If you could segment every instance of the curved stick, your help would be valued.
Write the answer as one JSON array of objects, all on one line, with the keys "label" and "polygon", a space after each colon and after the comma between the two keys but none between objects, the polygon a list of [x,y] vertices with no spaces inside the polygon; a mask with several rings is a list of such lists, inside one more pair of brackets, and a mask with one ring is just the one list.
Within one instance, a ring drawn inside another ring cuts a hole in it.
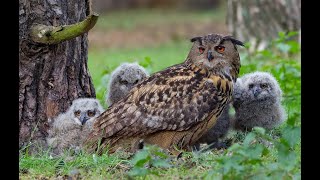
[{"label": "curved stick", "polygon": [[35,42],[45,44],[56,44],[66,40],[72,39],[85,33],[92,29],[96,23],[99,15],[96,13],[92,13],[92,14],[82,21],[75,24],[70,25],[54,26],[48,26],[40,24],[34,24],[30,29],[30,33],[31,39]]}]

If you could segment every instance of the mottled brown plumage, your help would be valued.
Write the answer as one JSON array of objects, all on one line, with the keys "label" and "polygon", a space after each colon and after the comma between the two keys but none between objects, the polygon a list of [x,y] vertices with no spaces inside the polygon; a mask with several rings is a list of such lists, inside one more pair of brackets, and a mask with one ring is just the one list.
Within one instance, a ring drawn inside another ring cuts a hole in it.
[{"label": "mottled brown plumage", "polygon": [[240,41],[236,40],[229,36],[223,36],[215,34],[211,34],[206,36],[191,39],[193,45],[185,62],[169,67],[162,71],[155,73],[138,84],[129,92],[127,96],[111,106],[97,118],[92,132],[86,142],[88,152],[93,152],[97,151],[99,155],[109,146],[109,154],[120,148],[131,151],[136,150],[140,141],[144,141],[144,143],[155,144],[176,154],[175,147],[179,149],[190,150],[192,145],[209,129],[214,125],[217,119],[226,105],[230,100],[233,90],[233,84],[237,78],[240,66],[240,60],[236,45],[243,45]]},{"label": "mottled brown plumage", "polygon": [[230,127],[231,122],[230,121],[231,118],[229,112],[230,108],[230,104],[228,104],[224,109],[221,114],[217,120],[216,124],[210,129],[208,130],[206,134],[205,134],[200,138],[198,140],[195,144],[195,150],[200,150],[200,144],[206,144],[209,146],[205,149],[211,149],[215,148],[217,149],[226,148],[226,144],[219,140],[226,136]]}]

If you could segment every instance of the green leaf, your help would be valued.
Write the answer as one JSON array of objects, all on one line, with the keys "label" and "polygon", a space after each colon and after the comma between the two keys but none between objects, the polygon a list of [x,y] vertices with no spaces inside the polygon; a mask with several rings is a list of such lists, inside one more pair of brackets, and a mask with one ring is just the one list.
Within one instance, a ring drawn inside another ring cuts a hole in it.
[{"label": "green leaf", "polygon": [[131,160],[131,164],[133,164],[135,166],[141,167],[147,162],[148,162],[151,158],[148,151],[144,150],[142,150],[135,154],[134,158]]},{"label": "green leaf", "polygon": [[248,157],[252,159],[260,159],[261,156],[263,152],[264,148],[264,146],[260,144],[256,144],[255,146],[247,150]]},{"label": "green leaf", "polygon": [[172,166],[165,160],[157,159],[159,160],[154,160],[152,161],[152,165],[155,167],[164,168],[168,168]]},{"label": "green leaf", "polygon": [[260,159],[249,159],[247,162],[247,164],[253,165],[257,164],[261,164],[262,162],[262,160]]},{"label": "green leaf", "polygon": [[113,71],[112,70],[109,66],[105,65],[107,66],[104,66],[101,76],[106,75],[104,74],[109,74]]},{"label": "green leaf", "polygon": [[291,31],[289,32],[288,32],[287,36],[290,37],[298,35],[300,33],[297,31]]},{"label": "green leaf", "polygon": [[269,149],[264,147],[263,152],[262,150],[262,155],[265,156],[269,154],[270,152],[270,150]]},{"label": "green leaf", "polygon": [[248,133],[243,142],[244,147],[245,146],[249,146],[254,139],[255,139],[256,135],[254,133],[250,132],[249,135]]},{"label": "green leaf", "polygon": [[246,169],[246,166],[244,166],[241,164],[235,164],[231,166],[233,168],[230,168],[236,170],[237,173],[242,173],[240,172]]},{"label": "green leaf", "polygon": [[275,45],[277,46],[276,47],[281,51],[285,53],[288,53],[291,47],[287,44],[283,43],[279,43]]},{"label": "green leaf", "polygon": [[278,33],[278,36],[281,38],[285,38],[286,36],[285,32],[281,31]]},{"label": "green leaf", "polygon": [[285,127],[282,131],[282,136],[288,143],[290,147],[292,147],[298,143],[301,138],[301,127]]},{"label": "green leaf", "polygon": [[261,50],[263,51],[259,51],[259,55],[260,54],[265,57],[268,58],[272,58],[274,55],[275,54],[268,50]]},{"label": "green leaf", "polygon": [[147,158],[146,159],[142,159],[138,160],[135,164],[136,167],[142,167],[151,159]]},{"label": "green leaf", "polygon": [[209,172],[205,175],[204,180],[211,180],[215,178],[217,178],[215,172],[216,171],[211,170],[209,171],[207,171]]},{"label": "green leaf", "polygon": [[98,163],[98,159],[96,155],[94,154],[92,155],[93,161],[96,165]]},{"label": "green leaf", "polygon": [[148,56],[144,58],[145,61],[151,64],[151,57]]},{"label": "green leaf", "polygon": [[241,149],[241,145],[238,143],[236,143],[232,145],[228,148],[228,152],[227,150],[226,153],[229,152],[231,152],[239,149],[240,147]]},{"label": "green leaf", "polygon": [[224,174],[228,174],[233,168],[234,170],[234,166],[239,166],[236,162],[231,160],[230,158],[228,161],[227,159],[224,163],[223,167],[224,171]]},{"label": "green leaf", "polygon": [[244,47],[248,49],[248,48],[252,47],[251,46],[250,42],[245,42],[244,45]]},{"label": "green leaf", "polygon": [[295,165],[297,161],[296,160],[297,157],[294,151],[280,151],[278,155],[278,160],[284,169],[289,170],[291,170]]},{"label": "green leaf", "polygon": [[290,149],[283,141],[277,145],[278,153],[278,161],[283,167],[288,166],[293,164],[294,166],[296,159],[296,155],[294,151],[290,150]]},{"label": "green leaf", "polygon": [[280,142],[276,145],[279,145],[278,149],[279,151],[279,148],[282,148],[281,145],[286,147],[288,150],[290,147],[290,146],[286,139],[282,138],[280,138]]},{"label": "green leaf", "polygon": [[298,115],[300,114],[296,113],[292,113],[294,114],[290,116],[287,121],[287,125],[290,126],[294,126],[297,120],[298,120]]},{"label": "green leaf", "polygon": [[161,151],[159,148],[158,150],[153,153],[161,158],[168,158],[168,155],[166,153],[162,152]]},{"label": "green leaf", "polygon": [[265,135],[266,130],[264,128],[260,127],[255,127],[253,128],[253,132],[254,132],[259,135]]},{"label": "green leaf", "polygon": [[129,174],[127,175],[132,176],[147,176],[145,175],[149,174],[149,170],[145,168],[141,168],[135,167],[127,173]]},{"label": "green leaf", "polygon": [[152,64],[151,58],[149,57],[145,57],[144,60],[140,61],[139,60],[139,65],[144,66],[142,67],[146,68]]},{"label": "green leaf", "polygon": [[157,175],[155,176],[160,176],[159,172],[156,170],[150,170],[150,172],[149,170],[150,174]]},{"label": "green leaf", "polygon": [[290,47],[290,52],[292,53],[296,53],[300,52],[300,44],[298,42],[294,41],[288,41],[287,43]]}]

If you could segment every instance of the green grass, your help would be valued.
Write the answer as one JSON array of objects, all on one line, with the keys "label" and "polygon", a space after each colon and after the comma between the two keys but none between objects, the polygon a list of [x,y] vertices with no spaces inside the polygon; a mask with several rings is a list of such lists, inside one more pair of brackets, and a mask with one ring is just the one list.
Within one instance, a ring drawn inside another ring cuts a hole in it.
[{"label": "green grass", "polygon": [[[111,29],[124,29],[131,30],[139,26],[144,26],[148,25],[149,26],[162,24],[164,25],[178,23],[184,23],[192,21],[205,22],[220,21],[225,18],[225,8],[226,7],[222,6],[212,11],[206,10],[190,11],[192,10],[185,11],[170,9],[166,10],[162,9],[140,9],[121,11],[114,12],[101,14],[101,15],[95,28],[108,30]],[[130,18],[127,17],[130,16]]]}]

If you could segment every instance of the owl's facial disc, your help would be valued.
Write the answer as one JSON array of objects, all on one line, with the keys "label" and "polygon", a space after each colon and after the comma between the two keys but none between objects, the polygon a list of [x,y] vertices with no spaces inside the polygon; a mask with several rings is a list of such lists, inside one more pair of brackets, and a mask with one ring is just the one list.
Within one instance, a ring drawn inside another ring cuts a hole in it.
[{"label": "owl's facial disc", "polygon": [[225,52],[226,47],[224,45],[220,44],[217,45],[217,44],[202,42],[200,44],[200,41],[197,45],[197,47],[196,51],[198,51],[196,56],[195,59],[194,63],[198,65],[207,69],[211,69],[220,64],[224,64],[226,63]]},{"label": "owl's facial disc", "polygon": [[270,86],[266,83],[260,83],[258,84],[249,84],[249,88],[252,92],[253,95],[255,99],[264,100],[268,99],[269,95]]},{"label": "owl's facial disc", "polygon": [[95,110],[88,110],[88,111],[81,113],[80,120],[82,125],[83,125],[88,121],[90,121],[94,116],[95,118],[96,112]]},{"label": "owl's facial disc", "polygon": [[[220,69],[227,66],[232,68],[231,69],[235,69],[235,72],[238,72],[240,65],[240,61],[239,54],[237,51],[236,45],[245,45],[241,41],[237,40],[230,36],[226,36],[218,34],[210,34],[200,37],[195,37],[190,40],[194,43],[190,51],[186,60],[187,63],[193,63],[199,67],[204,68],[208,70],[212,70],[214,69],[220,71]],[[238,75],[232,73],[235,79]],[[227,67],[226,71],[230,70]]]},{"label": "owl's facial disc", "polygon": [[254,86],[252,89],[254,97],[257,97],[262,91],[262,89],[258,86]]},{"label": "owl's facial disc", "polygon": [[80,125],[84,125],[87,121],[90,121],[94,116],[95,118],[96,112],[96,110],[92,110],[82,111],[78,110],[74,112],[75,119],[74,117],[74,119],[76,123]]},{"label": "owl's facial disc", "polygon": [[77,117],[75,117],[74,120],[78,125],[82,125],[82,124],[79,118]]},{"label": "owl's facial disc", "polygon": [[81,111],[80,110],[76,110],[75,112],[74,110],[74,117],[75,115],[74,119],[77,124],[81,125],[81,123],[80,119],[79,119],[81,115]]}]

